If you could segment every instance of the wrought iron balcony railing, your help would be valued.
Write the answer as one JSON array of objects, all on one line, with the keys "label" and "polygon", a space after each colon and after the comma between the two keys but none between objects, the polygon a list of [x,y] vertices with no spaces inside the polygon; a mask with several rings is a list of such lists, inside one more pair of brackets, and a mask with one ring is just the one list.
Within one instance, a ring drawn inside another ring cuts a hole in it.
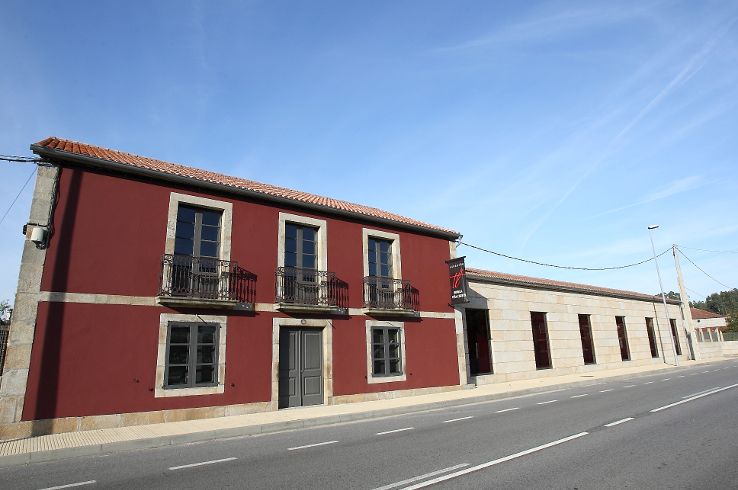
[{"label": "wrought iron balcony railing", "polygon": [[336,273],[311,269],[292,267],[278,267],[276,271],[276,302],[282,305],[289,305],[305,307],[335,308],[346,309],[348,301],[348,288],[346,283],[336,278]]},{"label": "wrought iron balcony railing", "polygon": [[158,295],[162,298],[202,300],[253,304],[255,293],[255,275],[239,267],[236,262],[228,261],[205,257],[196,257],[185,255],[164,254],[162,258],[161,279],[161,289]]},{"label": "wrought iron balcony railing", "polygon": [[418,290],[412,287],[409,281],[375,276],[368,276],[363,279],[364,291],[364,307],[368,309],[379,310],[390,310],[400,312],[416,312],[418,305]]}]

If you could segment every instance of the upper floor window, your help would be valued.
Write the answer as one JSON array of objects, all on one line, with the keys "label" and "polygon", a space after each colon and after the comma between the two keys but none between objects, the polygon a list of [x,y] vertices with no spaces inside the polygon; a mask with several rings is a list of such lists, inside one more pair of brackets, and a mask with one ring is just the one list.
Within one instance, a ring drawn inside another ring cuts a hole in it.
[{"label": "upper floor window", "polygon": [[288,222],[285,226],[284,263],[284,267],[293,267],[303,269],[317,269],[317,244],[318,230],[314,227]]},{"label": "upper floor window", "polygon": [[389,278],[393,277],[392,241],[373,237],[369,237],[368,242],[368,256],[367,256],[369,276],[385,277]]},{"label": "upper floor window", "polygon": [[198,257],[207,257],[218,258],[220,253],[221,217],[223,213],[219,210],[213,210],[184,205],[178,206],[175,236],[174,254]]}]

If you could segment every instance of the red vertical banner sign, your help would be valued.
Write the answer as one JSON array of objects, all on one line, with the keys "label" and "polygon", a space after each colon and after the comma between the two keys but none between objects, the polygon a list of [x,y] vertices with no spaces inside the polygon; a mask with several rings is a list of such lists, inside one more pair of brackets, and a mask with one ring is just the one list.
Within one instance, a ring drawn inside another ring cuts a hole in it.
[{"label": "red vertical banner sign", "polygon": [[446,261],[449,267],[449,279],[451,290],[451,304],[469,303],[467,296],[467,281],[464,257],[460,257]]}]

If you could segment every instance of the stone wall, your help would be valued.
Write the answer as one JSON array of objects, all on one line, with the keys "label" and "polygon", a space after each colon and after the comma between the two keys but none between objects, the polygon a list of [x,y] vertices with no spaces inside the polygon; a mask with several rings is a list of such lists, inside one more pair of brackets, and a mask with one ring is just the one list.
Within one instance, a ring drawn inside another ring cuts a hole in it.
[{"label": "stone wall", "polygon": [[[554,291],[496,284],[471,280],[469,302],[464,308],[488,309],[491,335],[491,351],[493,374],[476,377],[477,384],[506,381],[646,364],[675,363],[669,319],[676,319],[682,353],[678,358],[685,361],[690,353],[683,320],[679,305],[669,304],[666,319],[662,303],[617,298],[580,293]],[[542,312],[546,314],[552,369],[536,370],[530,312]],[[578,314],[590,315],[596,364],[584,365]],[[622,361],[615,319],[616,315],[625,317],[627,337],[630,350],[630,361]],[[651,354],[646,326],[646,317],[653,318],[659,356],[654,359]]]}]

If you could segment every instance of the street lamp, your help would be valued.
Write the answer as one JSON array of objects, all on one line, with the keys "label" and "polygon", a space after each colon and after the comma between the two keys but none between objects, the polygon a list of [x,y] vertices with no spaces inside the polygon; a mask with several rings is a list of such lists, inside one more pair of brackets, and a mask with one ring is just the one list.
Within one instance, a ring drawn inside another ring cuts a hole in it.
[{"label": "street lamp", "polygon": [[[652,235],[652,230],[659,228],[659,225],[648,225],[649,237],[651,242],[654,260],[656,267],[658,277],[662,300],[665,312],[665,317],[668,323],[669,315],[666,300],[663,288],[659,265],[655,251],[654,241]],[[671,344],[676,366],[679,366],[679,361],[676,353],[675,342],[672,334],[672,340]],[[663,339],[660,331],[660,327],[657,317],[656,322],[662,347],[662,353],[663,351]],[[664,361],[666,364],[665,354],[664,352]]]}]

